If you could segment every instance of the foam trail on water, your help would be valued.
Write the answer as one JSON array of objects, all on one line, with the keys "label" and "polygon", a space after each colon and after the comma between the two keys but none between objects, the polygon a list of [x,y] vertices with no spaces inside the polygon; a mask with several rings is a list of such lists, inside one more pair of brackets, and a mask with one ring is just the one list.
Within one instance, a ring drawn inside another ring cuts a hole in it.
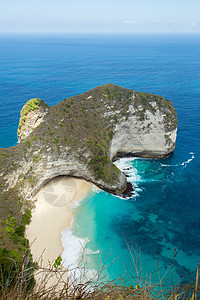
[{"label": "foam trail on water", "polygon": [[188,160],[178,164],[173,165],[163,164],[161,162],[161,166],[166,167],[171,167],[182,166],[186,167],[188,163],[189,164],[194,158],[195,160],[195,156],[193,152],[188,153],[191,155],[191,159],[190,157]]},{"label": "foam trail on water", "polygon": [[181,164],[182,165],[184,166],[188,164],[195,158],[194,153],[190,152],[190,154],[193,156],[191,158]]}]

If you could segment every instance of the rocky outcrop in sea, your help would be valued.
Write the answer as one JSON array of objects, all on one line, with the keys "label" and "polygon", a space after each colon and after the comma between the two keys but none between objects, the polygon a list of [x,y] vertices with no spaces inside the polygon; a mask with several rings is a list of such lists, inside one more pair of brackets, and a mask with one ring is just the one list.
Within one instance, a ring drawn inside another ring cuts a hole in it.
[{"label": "rocky outcrop in sea", "polygon": [[0,174],[1,206],[4,205],[3,218],[7,214],[17,214],[32,203],[32,198],[38,190],[55,177],[62,176],[72,176],[84,179],[109,192],[122,193],[127,187],[127,178],[113,163],[118,157],[127,156],[135,156],[153,158],[164,158],[174,151],[177,131],[177,114],[172,102],[160,96],[137,92],[111,84],[107,84],[93,89],[82,94],[63,100],[53,107],[48,107],[45,102],[37,98],[29,100],[22,109],[18,132],[19,142],[17,146],[4,149],[0,149]]}]

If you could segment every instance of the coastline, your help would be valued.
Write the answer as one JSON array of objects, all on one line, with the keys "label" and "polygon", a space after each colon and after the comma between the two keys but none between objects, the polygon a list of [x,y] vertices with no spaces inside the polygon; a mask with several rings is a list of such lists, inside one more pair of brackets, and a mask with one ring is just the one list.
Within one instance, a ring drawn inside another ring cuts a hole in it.
[{"label": "coastline", "polygon": [[[53,180],[49,183],[41,190],[37,194],[34,198],[35,203],[35,207],[32,213],[31,223],[26,227],[26,238],[29,239],[32,256],[34,261],[38,263],[39,267],[46,268],[52,266],[58,256],[61,256],[64,249],[62,244],[61,237],[62,237],[61,232],[64,228],[71,227],[73,219],[72,207],[78,202],[83,199],[92,188],[91,184],[84,180],[70,177],[60,177]],[[38,275],[36,279],[37,283],[40,278],[41,280],[41,275]]]}]

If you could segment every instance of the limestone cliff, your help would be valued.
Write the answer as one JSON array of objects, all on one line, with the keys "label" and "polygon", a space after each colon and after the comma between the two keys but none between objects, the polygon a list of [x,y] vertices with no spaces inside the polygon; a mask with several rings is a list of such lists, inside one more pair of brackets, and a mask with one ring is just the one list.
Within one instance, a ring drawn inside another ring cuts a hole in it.
[{"label": "limestone cliff", "polygon": [[133,102],[128,107],[127,113],[129,117],[119,119],[114,128],[114,132],[115,134],[111,142],[110,151],[110,157],[111,159],[129,154],[140,157],[155,158],[164,158],[172,152],[174,151],[177,131],[177,119],[175,110],[172,106],[172,103],[161,97],[142,93],[136,93],[132,96]]},{"label": "limestone cliff", "polygon": [[155,158],[162,158],[174,151],[175,147],[177,124],[177,115],[172,103],[160,96],[137,92],[114,85],[108,84],[86,92],[84,94],[65,99],[56,105],[50,108],[42,101],[37,98],[27,102],[22,110],[18,134],[21,141],[17,146],[0,150],[0,169],[1,209],[3,205],[3,218],[10,214],[17,215],[20,209],[24,207],[36,192],[50,180],[60,175],[73,176],[85,179],[110,192],[122,192],[126,187],[127,182],[125,175],[118,170],[112,162],[117,156],[131,155]]}]

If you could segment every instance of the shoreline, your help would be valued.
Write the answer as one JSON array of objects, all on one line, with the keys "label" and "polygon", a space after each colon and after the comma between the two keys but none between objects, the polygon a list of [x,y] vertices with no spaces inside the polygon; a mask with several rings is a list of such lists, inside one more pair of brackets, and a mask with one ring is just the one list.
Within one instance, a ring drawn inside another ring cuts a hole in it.
[{"label": "shoreline", "polygon": [[[37,194],[33,199],[35,202],[35,207],[32,211],[32,216],[30,224],[27,226],[25,235],[29,242],[33,260],[38,263],[39,267],[46,268],[52,267],[57,257],[62,255],[64,249],[62,243],[62,230],[68,227],[71,227],[73,219],[73,214],[72,209],[74,205],[83,199],[92,188],[91,184],[84,180],[71,177],[61,177],[53,180],[49,183],[41,190]],[[36,281],[41,280],[41,274],[36,277]],[[55,283],[55,278],[53,280]]]}]

